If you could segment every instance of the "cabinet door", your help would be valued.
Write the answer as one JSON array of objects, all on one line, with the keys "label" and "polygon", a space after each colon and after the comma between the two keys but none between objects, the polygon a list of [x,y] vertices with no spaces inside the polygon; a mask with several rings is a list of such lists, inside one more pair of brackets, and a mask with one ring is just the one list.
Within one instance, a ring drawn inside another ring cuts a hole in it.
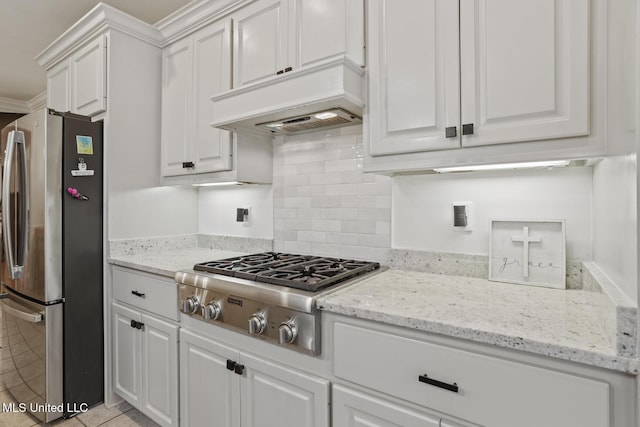
[{"label": "cabinet door", "polygon": [[288,20],[288,0],[260,0],[239,11],[233,17],[234,32],[233,37],[233,87],[238,87],[276,76],[277,72],[293,65],[289,63],[289,54],[290,34]]},{"label": "cabinet door", "polygon": [[232,169],[231,151],[232,147],[232,137],[230,132],[216,128],[210,125],[214,118],[213,107],[211,96],[227,90],[231,89],[231,19],[207,27],[194,35],[194,86],[193,90],[194,102],[194,110],[193,115],[195,122],[190,140],[193,145],[193,156],[195,164],[194,173],[226,171]]},{"label": "cabinet door", "polygon": [[285,368],[242,353],[241,362],[245,367],[245,377],[242,382],[241,393],[242,427],[262,427],[285,426],[308,427],[329,427],[329,381]]},{"label": "cabinet door", "polygon": [[436,417],[409,409],[384,400],[380,399],[334,384],[332,396],[333,416],[333,426],[365,427],[440,427],[440,419]]},{"label": "cabinet door", "polygon": [[239,386],[240,376],[227,369],[227,360],[238,361],[238,352],[232,349],[181,329],[180,334],[180,422],[181,426],[194,426],[238,427],[240,423],[239,417],[240,413]]},{"label": "cabinet door", "polygon": [[368,2],[368,30],[369,98],[369,151],[372,156],[424,151],[459,147],[456,128],[459,122],[459,109],[458,2],[447,0],[407,0],[400,2],[389,0]]},{"label": "cabinet door", "polygon": [[152,316],[142,315],[142,342],[141,349],[143,389],[143,396],[142,408],[145,413],[163,426],[176,426],[178,422],[178,326],[161,320]]},{"label": "cabinet door", "polygon": [[473,134],[463,136],[462,146],[472,146],[584,135],[589,133],[589,2],[565,0],[461,0],[461,106],[462,124],[474,124]]},{"label": "cabinet door", "polygon": [[70,112],[70,70],[68,61],[63,61],[50,69],[47,73],[47,107],[60,112]]},{"label": "cabinet door", "polygon": [[112,349],[113,367],[113,383],[115,391],[118,394],[134,406],[139,406],[141,399],[141,346],[140,331],[130,325],[132,321],[141,321],[141,315],[138,311],[132,310],[119,304],[114,302],[112,306],[113,332]]},{"label": "cabinet door", "polygon": [[106,111],[106,47],[105,36],[101,36],[81,49],[71,57],[70,61],[71,69],[71,92],[72,100],[71,111],[74,113],[87,116],[91,116],[100,112]]},{"label": "cabinet door", "polygon": [[164,49],[162,55],[162,113],[161,136],[161,176],[171,176],[184,174],[183,162],[196,162],[191,157],[191,150],[188,140],[188,130],[192,125],[191,118],[192,90],[192,38],[187,38]]},{"label": "cabinet door", "polygon": [[312,65],[316,62],[340,55],[347,55],[358,64],[363,65],[363,55],[364,15],[363,2],[359,0],[295,0],[295,20],[293,24],[295,33],[295,44],[292,48],[298,57],[294,59],[294,68]]}]

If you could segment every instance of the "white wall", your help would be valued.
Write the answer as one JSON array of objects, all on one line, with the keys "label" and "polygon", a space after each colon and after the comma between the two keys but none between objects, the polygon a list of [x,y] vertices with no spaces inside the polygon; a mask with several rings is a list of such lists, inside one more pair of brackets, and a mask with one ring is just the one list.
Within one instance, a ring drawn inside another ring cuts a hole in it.
[{"label": "white wall", "polygon": [[[191,187],[158,187],[160,174],[160,137],[161,53],[159,48],[129,37],[114,30],[110,32],[108,84],[107,112],[104,120],[105,160],[105,183],[108,204],[106,208],[108,239],[130,238],[197,233],[197,191]],[[136,59],[136,66],[131,66],[132,57]]]},{"label": "white wall", "polygon": [[636,155],[632,155],[612,157],[603,159],[594,169],[593,186],[593,234],[594,260],[603,270],[633,301],[637,301],[638,290],[637,277],[637,208],[636,185]]},{"label": "white wall", "polygon": [[[250,185],[225,188],[219,187],[208,188],[204,187],[199,188],[198,215],[199,232],[206,234],[273,239],[273,198],[271,185]],[[241,223],[236,221],[236,209],[250,207],[249,222]]]},{"label": "white wall", "polygon": [[[588,168],[564,168],[552,170],[473,172],[453,174],[401,176],[393,177],[392,248],[409,249],[488,255],[489,233],[489,219],[566,219],[567,245],[567,259],[591,260],[591,188],[592,170]],[[454,230],[452,202],[469,201],[473,203],[473,229],[470,233]]]}]

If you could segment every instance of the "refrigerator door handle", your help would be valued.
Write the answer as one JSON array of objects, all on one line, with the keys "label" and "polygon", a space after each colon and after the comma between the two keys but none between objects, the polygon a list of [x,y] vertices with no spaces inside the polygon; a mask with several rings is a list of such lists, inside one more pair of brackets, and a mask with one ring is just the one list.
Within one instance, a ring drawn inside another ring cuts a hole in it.
[{"label": "refrigerator door handle", "polygon": [[5,313],[19,319],[33,323],[38,323],[42,321],[43,317],[41,313],[27,312],[17,309],[11,306],[3,301],[0,301],[0,306]]},{"label": "refrigerator door handle", "polygon": [[[10,278],[15,279],[22,278],[24,273],[24,260],[26,260],[28,236],[28,211],[29,189],[27,180],[25,139],[23,131],[10,131],[8,138],[5,156],[4,169],[2,187],[2,229],[4,237],[5,253],[9,270]],[[19,183],[20,193],[19,202],[21,203],[19,224],[21,225],[20,245],[18,247],[22,249],[22,253],[18,255],[17,261],[13,249],[14,247],[12,230],[13,228],[10,205],[11,176],[13,171],[13,163],[14,151],[17,146],[18,150],[18,155],[20,162],[20,174]]]}]

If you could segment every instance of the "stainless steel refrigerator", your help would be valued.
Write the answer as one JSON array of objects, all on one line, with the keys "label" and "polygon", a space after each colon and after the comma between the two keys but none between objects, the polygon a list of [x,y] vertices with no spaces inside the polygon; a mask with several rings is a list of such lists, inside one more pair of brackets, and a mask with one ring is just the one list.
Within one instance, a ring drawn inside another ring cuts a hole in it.
[{"label": "stainless steel refrigerator", "polygon": [[1,369],[4,386],[23,407],[16,406],[15,410],[25,409],[45,423],[63,416],[69,417],[103,400],[103,187],[102,168],[103,162],[102,125],[81,117],[57,114],[51,111],[42,110],[21,118],[2,129],[2,173],[1,194],[3,255],[1,264],[2,352]]}]

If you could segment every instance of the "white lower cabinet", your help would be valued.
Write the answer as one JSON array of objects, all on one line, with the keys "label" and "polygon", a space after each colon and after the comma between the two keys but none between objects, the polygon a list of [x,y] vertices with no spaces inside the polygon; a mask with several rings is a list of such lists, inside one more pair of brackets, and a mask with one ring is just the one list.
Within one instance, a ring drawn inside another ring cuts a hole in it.
[{"label": "white lower cabinet", "polygon": [[146,314],[113,301],[112,306],[113,334],[113,381],[114,391],[143,413],[163,426],[178,426],[178,326],[154,316]]},{"label": "white lower cabinet", "polygon": [[113,391],[147,416],[162,426],[171,427],[178,426],[178,342],[177,286],[173,281],[162,277],[124,268],[113,266],[112,271],[112,293],[114,300],[111,305],[111,359]]},{"label": "white lower cabinet", "polygon": [[339,385],[334,385],[332,390],[333,426],[340,427],[413,427],[440,427],[440,418],[413,410]]},{"label": "white lower cabinet", "polygon": [[[614,374],[603,376],[600,370],[575,374],[490,356],[404,336],[399,328],[382,331],[369,327],[336,322],[333,326],[333,358],[334,374],[338,382],[344,381],[394,398],[440,414],[448,414],[453,418],[480,425],[495,427],[608,427],[628,425],[625,414],[612,414],[618,404],[611,399],[616,396],[624,401],[629,378],[622,379]],[[337,384],[333,387],[334,426],[397,426],[432,425],[421,419],[430,420],[430,416],[401,408],[388,401],[371,398],[359,393],[351,392]],[[456,426],[451,422],[443,419],[433,425]]]},{"label": "white lower cabinet", "polygon": [[329,381],[256,357],[182,329],[180,333],[180,402],[182,426],[261,427],[287,426],[304,427],[329,427],[329,405],[330,385]]}]

